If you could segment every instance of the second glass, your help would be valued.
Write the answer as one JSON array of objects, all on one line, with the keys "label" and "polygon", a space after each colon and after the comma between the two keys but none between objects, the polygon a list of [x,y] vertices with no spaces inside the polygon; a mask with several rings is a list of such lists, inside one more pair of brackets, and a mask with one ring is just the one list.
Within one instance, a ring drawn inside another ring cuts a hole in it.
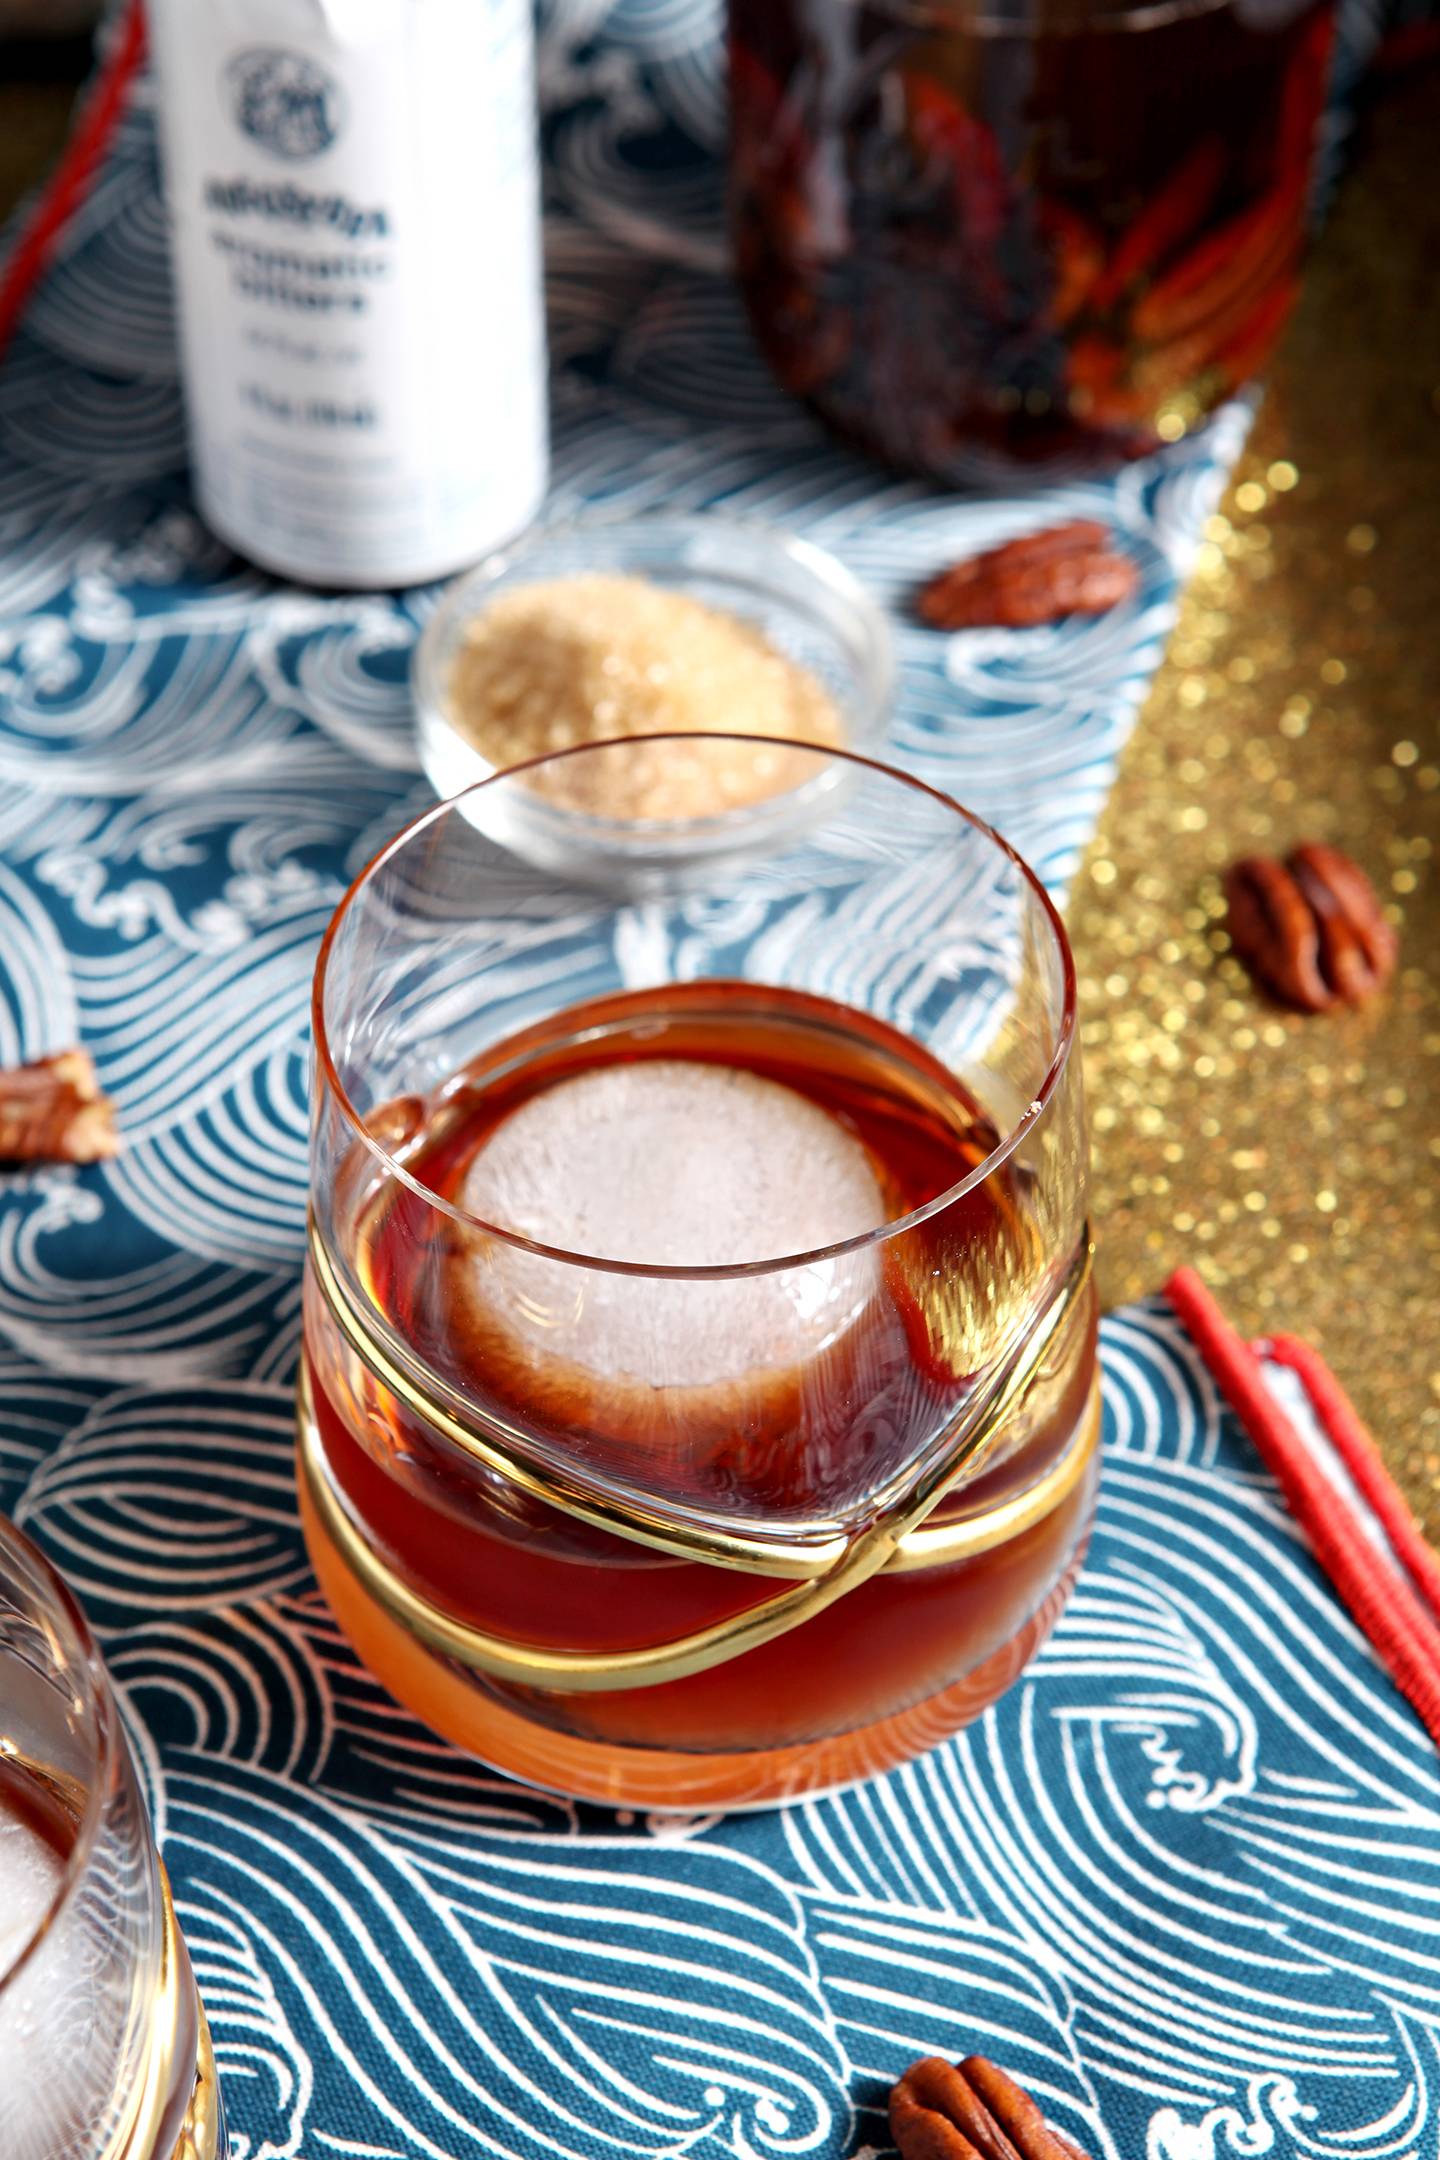
[{"label": "second glass", "polygon": [[505,774],[423,815],[374,861],[341,904],[317,969],[313,1207],[299,1427],[301,1508],[316,1568],[338,1617],[378,1676],[428,1723],[506,1772],[572,1794],[645,1807],[752,1806],[836,1786],[913,1756],[970,1719],[1010,1683],[1052,1624],[1081,1557],[1097,1485],[1099,1412],[1072,961],[1044,888],[997,835],[928,787],[861,759],[818,751],[789,836],[747,853],[744,818],[717,819],[712,847],[665,864],[659,831],[633,857],[576,817],[568,858],[542,794],[557,767],[590,760],[584,797],[600,800],[633,760],[693,756],[689,740],[655,738],[570,752]]},{"label": "second glass", "polygon": [[4,2160],[224,2160],[226,2142],[209,2033],[111,1687],[94,1640],[63,1582],[33,1544],[0,1518],[0,2153]]}]

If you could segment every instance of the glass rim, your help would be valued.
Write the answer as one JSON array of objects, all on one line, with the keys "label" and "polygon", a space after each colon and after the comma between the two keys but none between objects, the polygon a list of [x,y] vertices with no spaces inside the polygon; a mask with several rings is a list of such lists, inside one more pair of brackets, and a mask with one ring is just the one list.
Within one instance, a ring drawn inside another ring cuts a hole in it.
[{"label": "glass rim", "polygon": [[928,1221],[995,1174],[1043,1118],[1070,1057],[1076,1036],[1077,984],[1074,959],[1060,913],[1040,878],[1013,846],[989,824],[941,790],[894,766],[850,750],[741,731],[706,734],[705,741],[761,743],[851,765],[924,795],[987,840],[1018,869],[1049,927],[1062,963],[1062,1003],[1055,1047],[1045,1074],[1025,1110],[977,1166],[930,1200],[865,1232],[812,1249],[754,1261],[699,1265],[662,1264],[614,1259],[547,1245],[462,1209],[419,1178],[372,1134],[341,1080],[331,1051],[324,1010],[328,968],[335,943],[353,904],[376,875],[426,829],[488,789],[536,769],[603,751],[662,743],[694,745],[694,734],[673,731],[598,740],[543,754],[490,774],[453,796],[440,799],[408,821],[360,869],[337,906],[320,945],[312,984],[311,1013],[317,1073],[351,1131],[387,1174],[458,1226],[539,1258],[576,1268],[659,1281],[718,1281],[748,1279],[819,1264],[874,1248]]},{"label": "glass rim", "polygon": [[0,1997],[55,1928],[92,1859],[104,1803],[104,1791],[117,1746],[116,1713],[100,1650],[79,1602],[49,1558],[11,1519],[0,1515],[0,1602],[8,1588],[17,1585],[16,1554],[37,1578],[46,1606],[47,1635],[52,1638],[56,1613],[72,1636],[79,1657],[73,1670],[66,1664],[64,1676],[83,1692],[80,1706],[91,1713],[96,1737],[95,1761],[74,1843],[66,1857],[61,1879],[43,1913],[8,1965],[0,1969]]}]

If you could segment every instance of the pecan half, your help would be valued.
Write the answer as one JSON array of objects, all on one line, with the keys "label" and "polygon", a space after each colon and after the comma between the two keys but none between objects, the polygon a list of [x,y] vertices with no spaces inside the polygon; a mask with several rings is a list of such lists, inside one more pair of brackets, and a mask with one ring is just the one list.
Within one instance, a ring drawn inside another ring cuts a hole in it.
[{"label": "pecan half", "polygon": [[1314,914],[1319,932],[1321,968],[1339,1000],[1350,1003],[1361,1003],[1386,985],[1395,970],[1399,942],[1364,871],[1341,851],[1321,843],[1306,843],[1294,849],[1288,859],[1289,869]]},{"label": "pecan half", "polygon": [[1127,597],[1139,586],[1137,564],[1113,548],[1106,528],[1094,520],[1078,520],[1023,536],[954,565],[928,581],[915,596],[915,610],[926,625],[947,631],[978,626],[1027,627],[1047,623],[1071,613],[1100,614]]},{"label": "pecan half", "polygon": [[1233,949],[1252,974],[1284,1002],[1306,1011],[1319,1012],[1335,1001],[1320,968],[1320,933],[1312,910],[1290,872],[1274,858],[1255,856],[1236,861],[1225,874],[1224,888],[1228,906],[1228,929]]},{"label": "pecan half", "polygon": [[21,1163],[46,1161],[88,1163],[116,1154],[119,1145],[112,1102],[100,1092],[91,1057],[82,1049],[72,1049],[12,1069],[0,1069],[0,1162]]},{"label": "pecan half", "polygon": [[1393,974],[1399,946],[1365,872],[1338,850],[1319,843],[1306,843],[1293,850],[1285,864],[1268,857],[1248,857],[1232,865],[1225,878],[1229,933],[1234,950],[1253,975],[1283,1001],[1303,1011],[1322,1011],[1337,1003],[1358,1004],[1379,991]]},{"label": "pecan half", "polygon": [[925,2058],[911,2066],[892,2089],[889,2110],[890,2128],[902,2160],[1090,2160],[1082,2148],[1047,2122],[1037,2104],[1007,2073],[982,2056],[971,2056],[955,2066],[937,2057]]}]

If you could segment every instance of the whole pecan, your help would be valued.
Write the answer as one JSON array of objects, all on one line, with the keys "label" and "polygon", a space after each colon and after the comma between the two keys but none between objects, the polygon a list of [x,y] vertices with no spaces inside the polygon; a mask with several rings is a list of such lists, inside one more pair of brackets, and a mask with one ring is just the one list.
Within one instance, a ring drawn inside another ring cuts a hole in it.
[{"label": "whole pecan", "polygon": [[1113,549],[1106,527],[1094,520],[1077,520],[1023,536],[958,563],[929,580],[916,594],[915,609],[926,624],[946,631],[979,626],[1027,627],[1050,622],[1070,613],[1100,614],[1127,597],[1139,586],[1139,572],[1133,560]]},{"label": "whole pecan", "polygon": [[1229,933],[1234,950],[1255,977],[1284,1002],[1304,1011],[1323,1011],[1337,1003],[1358,1004],[1380,989],[1394,971],[1398,943],[1368,879],[1356,864],[1338,850],[1319,843],[1306,843],[1294,849],[1284,864],[1271,857],[1248,857],[1232,865],[1225,878]]},{"label": "whole pecan", "polygon": [[1341,851],[1321,843],[1306,843],[1292,850],[1287,864],[1316,918],[1320,942],[1320,964],[1338,999],[1358,1004],[1377,992],[1392,976],[1398,956],[1398,940],[1364,871]]},{"label": "whole pecan", "polygon": [[1321,970],[1319,929],[1313,913],[1293,875],[1276,859],[1256,855],[1235,862],[1226,873],[1224,887],[1228,908],[1228,929],[1233,949],[1254,976],[1284,1002],[1312,1013],[1324,1010],[1335,1001]]},{"label": "whole pecan", "polygon": [[14,1068],[0,1070],[0,1162],[17,1163],[45,1161],[87,1163],[115,1154],[119,1144],[114,1125],[113,1104],[100,1091],[91,1058],[84,1050],[73,1049]]},{"label": "whole pecan", "polygon": [[970,2056],[955,2066],[938,2057],[925,2058],[912,2065],[892,2089],[889,2107],[890,2130],[903,2160],[1090,2160],[1081,2147],[1047,2122],[1033,2098],[1003,2070],[982,2056]]}]

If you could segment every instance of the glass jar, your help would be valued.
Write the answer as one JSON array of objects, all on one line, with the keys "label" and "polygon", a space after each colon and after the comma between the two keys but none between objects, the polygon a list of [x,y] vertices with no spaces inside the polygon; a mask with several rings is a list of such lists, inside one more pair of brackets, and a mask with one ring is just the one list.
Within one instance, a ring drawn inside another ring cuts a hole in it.
[{"label": "glass jar", "polygon": [[[757,1805],[839,1785],[915,1755],[973,1717],[1010,1683],[1053,1624],[1086,1543],[1098,1476],[1099,1402],[1072,961],[1045,891],[998,836],[924,785],[847,754],[813,751],[788,832],[764,850],[689,842],[668,871],[643,819],[632,879],[617,826],[557,845],[554,774],[585,761],[588,796],[694,744],[678,735],[591,746],[511,770],[426,813],[381,853],[344,900],[322,950],[314,1001],[317,1077],[298,1461],[302,1518],[319,1578],[340,1621],[377,1675],[427,1722],[503,1771],[572,1794],[646,1808]],[[771,746],[718,736],[748,756]]]},{"label": "glass jar", "polygon": [[1106,0],[729,0],[732,218],[738,277],[759,342],[777,378],[850,441],[895,464],[955,485],[1047,461],[1110,463],[1177,438],[1264,366],[1291,306],[1302,248],[1314,140],[1326,86],[1334,14],[1329,0],[1173,0],[1143,8]]}]

